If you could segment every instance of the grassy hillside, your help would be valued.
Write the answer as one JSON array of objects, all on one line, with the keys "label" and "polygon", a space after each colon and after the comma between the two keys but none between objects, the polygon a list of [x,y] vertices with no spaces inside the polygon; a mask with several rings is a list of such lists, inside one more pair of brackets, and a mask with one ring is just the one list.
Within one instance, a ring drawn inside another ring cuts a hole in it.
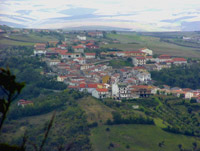
[{"label": "grassy hillside", "polygon": [[137,50],[140,48],[147,47],[155,51],[154,52],[154,53],[159,54],[168,54],[174,56],[194,57],[200,57],[200,49],[180,46],[173,44],[165,42],[160,41],[160,38],[153,37],[149,36],[144,36],[138,35],[135,33],[127,35],[128,34],[108,34],[107,37],[110,38],[118,40],[122,43],[118,44],[114,44],[102,45],[103,48],[117,48],[123,50]]},{"label": "grassy hillside", "polygon": [[[40,145],[43,139],[51,118],[55,110],[56,111],[56,115],[49,133],[48,139],[44,146],[44,150],[52,151],[57,150],[58,147],[64,147],[73,142],[72,150],[76,150],[87,151],[91,150],[89,136],[89,129],[88,124],[86,119],[86,115],[82,109],[79,106],[76,101],[79,98],[81,98],[81,94],[77,92],[73,91],[64,91],[66,92],[52,94],[54,97],[50,95],[43,96],[39,96],[38,98],[33,100],[34,104],[33,106],[27,106],[24,108],[20,107],[15,103],[13,103],[12,108],[15,108],[15,111],[23,113],[18,116],[17,120],[14,120],[12,115],[13,109],[8,116],[8,121],[4,124],[0,138],[0,143],[5,142],[10,144],[14,144],[21,145],[24,133],[26,133],[28,137],[28,142],[32,142],[27,144],[27,150],[33,150],[33,146],[30,144],[32,143],[36,144],[36,147]],[[62,99],[62,105],[57,106]],[[39,112],[38,109],[42,109]]]},{"label": "grassy hillside", "polygon": [[32,34],[11,34],[10,36],[2,35],[1,34],[0,41],[0,45],[1,47],[14,46],[33,46],[35,43],[42,42],[40,43],[45,42],[43,43],[50,41],[54,41],[58,39],[53,36],[45,35],[41,36],[34,33],[30,33]]},{"label": "grassy hillside", "polygon": [[112,119],[112,114],[111,114],[114,110],[104,105],[103,103],[96,99],[90,96],[89,97],[85,97],[81,99],[80,99],[79,103],[81,107],[86,113],[88,122],[90,123],[95,122],[99,122],[97,123],[101,124],[105,123],[108,119]]},{"label": "grassy hillside", "polygon": [[[85,96],[77,100],[77,94],[74,92],[67,94],[62,93],[62,98],[67,101],[62,107],[56,108],[57,113],[47,144],[46,149],[48,149],[48,145],[55,148],[57,144],[61,144],[65,141],[69,143],[73,136],[77,142],[86,150],[89,148],[91,142],[94,151],[129,151],[127,150],[136,151],[156,151],[160,149],[163,151],[178,151],[178,145],[181,144],[183,149],[192,149],[192,143],[196,142],[198,147],[200,146],[200,139],[184,135],[171,133],[162,130],[162,128],[166,128],[167,126],[182,125],[186,127],[192,127],[192,122],[188,122],[197,115],[199,110],[195,105],[190,117],[187,111],[186,106],[190,106],[189,101],[184,107],[184,104],[179,104],[181,100],[175,100],[171,97],[161,98],[160,95],[160,100],[146,99],[142,99],[127,101],[121,103],[113,101],[109,99],[102,102],[90,96]],[[28,131],[28,137],[38,145],[41,141],[44,133],[44,129],[47,125],[53,113],[52,111],[46,113],[36,114],[36,116],[28,116],[14,120],[9,121],[4,127],[1,137],[1,141],[13,143],[21,143],[20,139],[26,130]],[[113,116],[112,112],[117,112],[121,113],[123,117],[136,116],[138,117],[145,116],[153,117],[155,125],[122,124],[118,125],[105,125],[104,123],[109,119],[113,120]],[[56,101],[57,103],[60,96],[59,92],[53,99],[51,95],[38,97],[41,98],[34,101],[39,101],[41,106],[45,109],[45,100],[51,99]],[[98,122],[98,126],[90,129],[90,133],[87,125],[94,122]],[[140,109],[135,111],[132,107],[134,105],[139,105]],[[158,144],[164,142],[164,144],[161,149]],[[35,112],[34,106],[30,112]],[[186,126],[183,122],[184,120],[187,125]],[[90,142],[87,136],[90,136]]]},{"label": "grassy hillside", "polygon": [[[198,140],[192,137],[189,137],[181,135],[177,135],[170,133],[168,133],[159,128],[155,126],[143,125],[116,125],[112,126],[103,126],[96,128],[92,130],[90,138],[93,145],[94,151],[130,151],[128,150],[135,151],[158,151],[159,149],[163,151],[177,151],[179,150],[178,145],[182,143],[182,148],[187,149],[192,149],[192,144],[193,142],[197,142],[199,147],[200,143],[200,140]],[[162,142],[163,140],[164,144],[162,148],[157,145]],[[111,147],[110,143],[112,143],[114,147]]]}]

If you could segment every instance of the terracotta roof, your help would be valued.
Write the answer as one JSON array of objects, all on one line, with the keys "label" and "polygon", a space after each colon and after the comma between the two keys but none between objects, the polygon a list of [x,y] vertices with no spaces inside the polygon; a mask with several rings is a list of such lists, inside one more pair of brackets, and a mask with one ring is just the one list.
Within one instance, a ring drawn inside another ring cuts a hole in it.
[{"label": "terracotta roof", "polygon": [[147,85],[133,85],[135,86],[131,86],[131,88],[140,89],[149,89],[151,87]]},{"label": "terracotta roof", "polygon": [[95,56],[97,54],[95,53],[85,53],[86,56]]},{"label": "terracotta roof", "polygon": [[164,54],[162,55],[161,55],[157,58],[164,59],[170,59],[171,57],[171,56]]},{"label": "terracotta roof", "polygon": [[145,69],[145,67],[141,66],[136,66],[138,67],[133,67],[134,70]]},{"label": "terracotta roof", "polygon": [[136,57],[137,60],[145,60],[147,58],[143,57]]},{"label": "terracotta roof", "polygon": [[80,45],[76,46],[71,46],[75,49],[83,49],[84,47]]},{"label": "terracotta roof", "polygon": [[82,83],[78,85],[80,86],[78,87],[82,88],[86,88],[86,84],[84,83]]},{"label": "terracotta roof", "polygon": [[177,62],[181,61],[185,61],[183,62],[188,61],[184,58],[174,58],[172,59],[174,62],[179,61]]},{"label": "terracotta roof", "polygon": [[67,78],[67,76],[58,76],[61,78]]},{"label": "terracotta roof", "polygon": [[81,58],[75,58],[78,60],[84,60],[86,59],[79,57]]},{"label": "terracotta roof", "polygon": [[90,88],[97,88],[98,84],[96,83],[92,83],[94,84],[87,84],[87,87]]},{"label": "terracotta roof", "polygon": [[22,99],[18,101],[18,103],[23,104],[32,104],[34,102]]},{"label": "terracotta roof", "polygon": [[139,53],[144,54],[144,52],[138,51],[124,51],[121,53]]},{"label": "terracotta roof", "polygon": [[67,45],[65,44],[63,44],[58,46],[62,47],[67,47]]},{"label": "terracotta roof", "polygon": [[108,92],[108,89],[104,88],[99,89],[101,88],[99,88],[95,89],[99,92]]},{"label": "terracotta roof", "polygon": [[67,66],[67,64],[65,63],[59,63],[58,66]]},{"label": "terracotta roof", "polygon": [[149,59],[154,57],[150,56],[146,56],[146,58],[147,58]]},{"label": "terracotta roof", "polygon": [[93,43],[90,43],[86,44],[86,46],[90,46],[95,45]]},{"label": "terracotta roof", "polygon": [[73,53],[66,53],[66,55],[73,55]]}]

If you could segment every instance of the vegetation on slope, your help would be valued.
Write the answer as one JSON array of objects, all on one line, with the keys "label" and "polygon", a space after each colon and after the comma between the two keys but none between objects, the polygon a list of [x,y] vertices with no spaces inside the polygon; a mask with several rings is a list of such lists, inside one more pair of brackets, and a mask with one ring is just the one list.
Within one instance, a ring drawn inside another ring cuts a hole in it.
[{"label": "vegetation on slope", "polygon": [[168,133],[159,128],[155,126],[143,125],[114,125],[112,126],[103,126],[92,129],[90,138],[94,151],[148,151],[154,151],[158,150],[167,151],[179,151],[181,146],[182,149],[187,149],[191,151],[193,147],[193,143],[197,143],[198,148],[200,144],[200,141],[195,140],[193,137],[188,137],[183,135],[179,135]]},{"label": "vegetation on slope", "polygon": [[152,71],[151,73],[153,80],[155,80],[157,85],[161,85],[165,84],[173,87],[177,86],[183,88],[199,89],[200,87],[199,82],[200,84],[200,73],[199,75],[200,68],[199,64],[193,64],[193,65],[182,67],[184,66],[175,66],[169,69],[163,69],[160,71]]}]

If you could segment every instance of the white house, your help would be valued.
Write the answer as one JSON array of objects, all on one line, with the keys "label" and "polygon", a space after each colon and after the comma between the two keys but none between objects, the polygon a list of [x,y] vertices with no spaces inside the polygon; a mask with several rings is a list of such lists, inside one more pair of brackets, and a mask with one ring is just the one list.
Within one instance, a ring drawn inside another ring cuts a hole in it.
[{"label": "white house", "polygon": [[74,52],[84,53],[84,46],[80,45],[76,46],[72,46],[72,47],[74,50]]},{"label": "white house", "polygon": [[102,99],[103,98],[107,98],[109,96],[109,92],[108,89],[104,88],[97,88],[93,91],[92,92],[92,96],[94,96],[94,97]]},{"label": "white house", "polygon": [[115,97],[113,98],[119,97],[119,89],[118,84],[114,83],[112,86],[112,97]]},{"label": "white house", "polygon": [[62,82],[68,77],[66,76],[58,76],[57,79],[57,81]]},{"label": "white house", "polygon": [[37,56],[45,55],[47,51],[45,50],[34,50],[34,55]]},{"label": "white house", "polygon": [[135,66],[141,66],[146,64],[146,58],[144,57],[136,57],[132,58],[132,61]]},{"label": "white house", "polygon": [[139,72],[136,76],[139,80],[141,82],[147,84],[149,80],[150,82],[151,79],[151,74],[147,72]]},{"label": "white house", "polygon": [[55,59],[53,60],[48,60],[47,63],[49,66],[53,66],[59,64],[60,62],[60,60]]},{"label": "white house", "polygon": [[163,54],[165,55],[160,55],[157,59],[156,61],[158,62],[162,62],[171,61],[171,59],[172,61],[171,56],[167,55]]},{"label": "white house", "polygon": [[190,99],[195,95],[191,92],[186,92],[184,93],[185,99]]},{"label": "white house", "polygon": [[64,53],[66,54],[61,54],[61,59],[67,59],[80,58],[81,56],[81,54],[79,53]]},{"label": "white house", "polygon": [[80,57],[81,58],[77,58],[72,61],[74,61],[78,62],[80,64],[86,64],[86,60],[84,58]]},{"label": "white house", "polygon": [[58,45],[58,49],[59,48],[63,50],[67,49],[67,45],[63,44],[62,45]]},{"label": "white house", "polygon": [[88,59],[95,59],[96,55],[96,53],[85,53],[85,58]]},{"label": "white house", "polygon": [[77,38],[80,40],[86,40],[86,36],[83,36],[77,35]]},{"label": "white house", "polygon": [[173,64],[178,65],[187,64],[187,60],[184,58],[173,58],[172,60]]},{"label": "white house", "polygon": [[146,53],[148,55],[152,56],[153,55],[153,51],[147,48],[143,48],[138,51],[140,51]]}]

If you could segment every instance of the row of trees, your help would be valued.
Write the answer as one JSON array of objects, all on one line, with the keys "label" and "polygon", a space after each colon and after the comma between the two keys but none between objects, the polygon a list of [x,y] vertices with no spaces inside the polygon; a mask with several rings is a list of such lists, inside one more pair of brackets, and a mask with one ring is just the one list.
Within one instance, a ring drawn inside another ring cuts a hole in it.
[{"label": "row of trees", "polygon": [[122,117],[120,113],[118,112],[114,112],[112,113],[113,115],[113,121],[109,120],[108,119],[106,124],[110,125],[123,124],[143,124],[154,125],[154,123],[153,119],[148,118],[141,116],[130,116],[126,118]]}]

